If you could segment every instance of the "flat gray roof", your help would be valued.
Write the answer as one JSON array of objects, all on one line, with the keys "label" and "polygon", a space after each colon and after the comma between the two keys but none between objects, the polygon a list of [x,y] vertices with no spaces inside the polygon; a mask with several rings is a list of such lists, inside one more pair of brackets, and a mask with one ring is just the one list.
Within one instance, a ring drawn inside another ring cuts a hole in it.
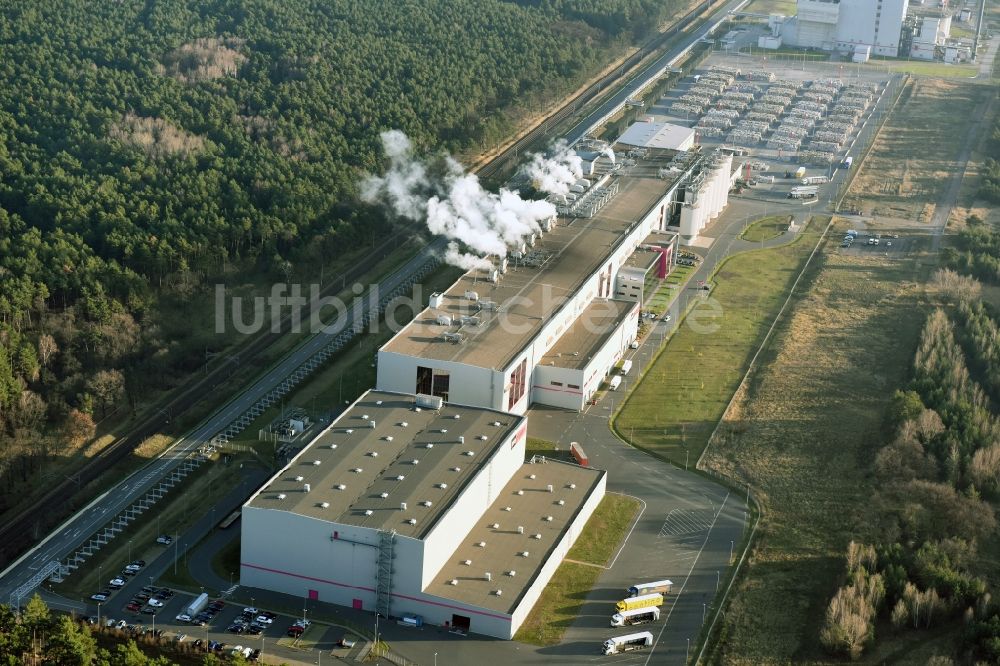
[{"label": "flat gray roof", "polygon": [[377,529],[393,529],[402,535],[422,539],[465,486],[508,436],[523,422],[524,417],[497,411],[446,403],[440,411],[428,409],[414,410],[414,396],[373,390],[367,393],[316,438],[249,501],[248,506],[292,512],[314,518]]},{"label": "flat gray roof", "polygon": [[[517,472],[424,591],[429,594],[505,613],[513,611],[560,539],[606,472],[562,462],[549,461],[544,464],[526,464]],[[492,581],[484,580],[487,572],[491,574]],[[494,594],[497,589],[503,590],[501,597]],[[547,491],[547,485],[554,487],[552,494]],[[518,526],[523,527],[523,533],[517,533]]]},{"label": "flat gray roof", "polygon": [[[554,230],[544,234],[528,252],[529,265],[510,258],[508,271],[497,284],[491,283],[484,271],[470,271],[446,291],[440,308],[426,308],[384,347],[386,351],[429,359],[454,361],[502,371],[525,348],[557,310],[559,305],[602,265],[614,247],[675,183],[679,172],[667,181],[659,177],[659,170],[671,161],[674,151],[649,151],[651,155],[630,168],[630,175],[618,178],[620,192],[593,218],[560,218]],[[458,318],[465,314],[479,317],[479,325],[443,325],[436,322],[440,314]],[[477,292],[480,302],[488,300],[499,305],[502,312],[477,309],[464,295],[467,291]],[[442,337],[445,332],[462,334],[463,342],[448,342]],[[516,326],[501,326],[504,319]]]},{"label": "flat gray roof", "polygon": [[692,140],[695,134],[695,130],[689,127],[662,122],[636,121],[617,139],[616,143],[639,147],[679,150],[686,143]]},{"label": "flat gray roof", "polygon": [[635,301],[620,299],[595,299],[581,313],[579,317],[566,331],[543,358],[542,365],[573,369],[584,369],[621,323],[639,304]]}]

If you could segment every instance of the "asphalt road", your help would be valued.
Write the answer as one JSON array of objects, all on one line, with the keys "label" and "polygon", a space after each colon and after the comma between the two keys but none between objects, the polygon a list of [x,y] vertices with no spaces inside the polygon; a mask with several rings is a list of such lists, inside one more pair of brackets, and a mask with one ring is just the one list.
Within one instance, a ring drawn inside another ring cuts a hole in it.
[{"label": "asphalt road", "polygon": [[571,144],[575,143],[599,126],[609,117],[625,106],[626,101],[667,70],[700,39],[712,31],[729,13],[737,11],[749,2],[749,0],[734,0],[714,12],[708,20],[708,27],[699,29],[694,36],[670,50],[648,66],[617,93],[607,100],[565,134],[564,138]]},{"label": "asphalt road", "polygon": [[[347,312],[340,325],[330,326],[332,330],[318,332],[277,363],[247,389],[217,411],[160,456],[110,489],[73,516],[0,574],[0,601],[18,603],[10,595],[49,562],[63,560],[120,512],[134,503],[171,470],[213,438],[326,345],[342,330],[352,325],[363,314],[359,307]],[[439,249],[437,243],[428,246],[378,285],[378,293],[388,294],[427,261]]]}]

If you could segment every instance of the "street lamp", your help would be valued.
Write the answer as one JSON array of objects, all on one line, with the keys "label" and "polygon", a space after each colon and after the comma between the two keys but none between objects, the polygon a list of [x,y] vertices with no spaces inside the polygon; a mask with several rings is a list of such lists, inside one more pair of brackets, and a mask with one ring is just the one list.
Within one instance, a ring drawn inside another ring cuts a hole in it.
[{"label": "street lamp", "polygon": [[130,564],[132,561],[132,556],[131,558],[132,550],[132,539],[129,539],[128,544],[128,553],[129,553],[128,557]]},{"label": "street lamp", "polygon": [[435,652],[434,655],[434,666],[437,666],[437,652]]}]

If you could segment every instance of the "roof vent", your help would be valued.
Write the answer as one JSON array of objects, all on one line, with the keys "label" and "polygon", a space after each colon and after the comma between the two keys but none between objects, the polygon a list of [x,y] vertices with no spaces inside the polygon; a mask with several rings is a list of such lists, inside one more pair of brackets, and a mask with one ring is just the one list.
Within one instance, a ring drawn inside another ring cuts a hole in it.
[{"label": "roof vent", "polygon": [[549,515],[545,516],[544,516],[543,520],[547,522],[552,522],[553,520],[553,516]]},{"label": "roof vent", "polygon": [[528,478],[532,480],[534,480],[536,477],[536,475],[534,474],[530,474]]},{"label": "roof vent", "polygon": [[509,577],[513,577],[516,575],[516,571],[515,570],[511,570],[505,573]]},{"label": "roof vent", "polygon": [[439,432],[443,434],[447,433],[449,431],[445,428],[441,428],[440,430],[439,428]]},{"label": "roof vent", "polygon": [[404,428],[408,426],[408,422],[404,421],[398,423],[399,426]]},{"label": "roof vent", "polygon": [[548,484],[546,487],[547,492],[552,493],[553,491],[553,486],[552,484]]},{"label": "roof vent", "polygon": [[475,452],[470,450],[469,451],[465,451],[463,455],[468,456],[466,457],[471,457],[475,456]]},{"label": "roof vent", "polygon": [[341,490],[341,491],[346,489],[346,485],[344,484],[338,484],[334,486],[336,490]]},{"label": "roof vent", "polygon": [[395,478],[395,480],[399,481],[403,481],[405,479],[405,475],[397,475]]},{"label": "roof vent", "polygon": [[381,492],[379,496],[384,499],[388,497],[390,493],[386,492]]},{"label": "roof vent", "polygon": [[576,484],[575,483],[572,483],[568,484],[568,486],[570,489],[574,489],[576,488]]},{"label": "roof vent", "polygon": [[518,554],[522,557],[523,557],[527,558],[529,555],[529,551],[522,551]]},{"label": "roof vent", "polygon": [[458,443],[463,444],[465,441],[465,437],[463,436],[458,436]]},{"label": "roof vent", "polygon": [[363,414],[361,418],[364,420],[369,420],[369,415],[367,414]]},{"label": "roof vent", "polygon": [[329,447],[329,449],[333,450],[337,449],[338,444],[330,444]]},{"label": "roof vent", "polygon": [[537,534],[532,535],[532,538],[536,540],[540,540],[542,536],[540,533],[535,533]]},{"label": "roof vent", "polygon": [[410,525],[415,525],[416,523],[416,519],[412,518],[410,518],[405,521],[405,522]]},{"label": "roof vent", "polygon": [[381,400],[377,400],[376,403],[376,405],[381,406],[383,403],[383,401]]},{"label": "roof vent", "polygon": [[517,526],[517,533],[519,534],[523,534],[524,530],[523,526]]},{"label": "roof vent", "polygon": [[310,484],[306,483],[303,488],[303,489],[305,493],[309,493],[311,489],[311,488]]},{"label": "roof vent", "polygon": [[425,500],[420,502],[421,505],[425,507],[431,507],[433,503],[429,500]]},{"label": "roof vent", "polygon": [[500,526],[499,523],[493,523],[489,526],[493,529],[499,529]]},{"label": "roof vent", "polygon": [[481,441],[486,441],[488,440],[488,436],[486,435],[480,435],[476,438]]},{"label": "roof vent", "polygon": [[426,449],[432,449],[434,446],[434,444],[432,443],[427,443],[425,446]]},{"label": "roof vent", "polygon": [[345,432],[345,434],[351,434],[355,431],[352,429],[347,429],[343,432]]},{"label": "roof vent", "polygon": [[440,489],[447,489],[447,484],[445,483],[439,483],[435,485],[437,486],[436,487]]},{"label": "roof vent", "polygon": [[329,503],[327,502],[322,502],[318,504],[320,508],[329,508]]},{"label": "roof vent", "polygon": [[418,460],[420,459],[412,459],[410,462],[411,465],[418,465],[420,461]]},{"label": "roof vent", "polygon": [[494,591],[495,596],[502,596],[502,590],[500,589],[498,589]]},{"label": "roof vent", "polygon": [[376,427],[376,423],[375,420],[371,420],[370,419],[369,424],[372,430],[373,429]]},{"label": "roof vent", "polygon": [[321,463],[321,461],[319,460],[315,460],[311,463],[315,466],[319,466]]},{"label": "roof vent", "polygon": [[481,548],[485,548],[486,544],[486,542],[482,541],[478,542],[477,542],[476,546]]},{"label": "roof vent", "polygon": [[362,468],[358,467],[357,468],[353,468],[352,471],[355,473],[360,473],[364,470]]},{"label": "roof vent", "polygon": [[304,479],[304,477],[300,475],[299,476],[295,476],[294,479],[297,482],[302,482]]},{"label": "roof vent", "polygon": [[461,417],[461,415],[459,414],[455,414],[451,417],[455,420],[459,420]]},{"label": "roof vent", "polygon": [[407,509],[407,503],[405,502],[401,502],[400,506],[400,510],[402,511],[406,511]]},{"label": "roof vent", "polygon": [[491,581],[492,577],[491,573],[490,572],[486,572],[484,575],[485,580],[487,581]]},{"label": "roof vent", "polygon": [[459,472],[461,471],[461,467],[456,466],[451,468],[451,471],[455,472]]},{"label": "roof vent", "polygon": [[387,435],[382,438],[383,440],[388,442],[392,442],[394,438],[391,436]]},{"label": "roof vent", "polygon": [[453,586],[457,586],[458,582],[457,579],[451,579],[449,582],[449,584]]},{"label": "roof vent", "polygon": [[491,425],[495,427],[500,427],[501,425],[502,424],[498,421],[493,421]]},{"label": "roof vent", "polygon": [[525,495],[523,489],[520,489],[516,491],[516,495],[521,496]]},{"label": "roof vent", "polygon": [[506,512],[510,512],[512,510],[510,506],[504,506],[502,510]]},{"label": "roof vent", "polygon": [[286,494],[282,493],[281,493],[276,496],[276,498],[279,500],[283,500],[286,498]]},{"label": "roof vent", "polygon": [[373,515],[374,512],[373,511],[369,509],[370,510],[365,510],[364,513],[365,516],[369,516]]},{"label": "roof vent", "polygon": [[369,456],[374,458],[378,456],[378,452],[376,451],[372,451],[368,453]]},{"label": "roof vent", "polygon": [[558,505],[561,506],[565,505],[565,500],[560,499],[557,502]]},{"label": "roof vent", "polygon": [[466,566],[471,566],[472,561],[468,559],[465,560],[461,563]]}]

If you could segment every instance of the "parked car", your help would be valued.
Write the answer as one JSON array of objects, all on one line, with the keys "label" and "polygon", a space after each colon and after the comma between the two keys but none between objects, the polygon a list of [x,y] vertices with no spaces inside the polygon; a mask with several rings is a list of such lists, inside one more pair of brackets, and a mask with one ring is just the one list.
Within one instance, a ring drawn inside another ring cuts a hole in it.
[{"label": "parked car", "polygon": [[100,602],[104,602],[109,599],[109,595],[101,592],[91,595],[90,599]]},{"label": "parked car", "polygon": [[268,617],[265,615],[261,615],[256,617],[255,621],[259,624],[264,625],[268,625],[272,623],[273,619]]},{"label": "parked car", "polygon": [[186,613],[180,613],[182,614],[177,615],[175,619],[180,622],[190,622],[192,618],[191,617],[191,616]]},{"label": "parked car", "polygon": [[156,542],[158,544],[168,546],[172,544],[173,540],[172,536],[166,535],[161,535],[157,537]]},{"label": "parked car", "polygon": [[124,586],[127,581],[121,578],[117,577],[109,580],[109,585],[113,588],[120,588]]},{"label": "parked car", "polygon": [[346,636],[344,636],[338,641],[337,646],[346,649],[352,648],[356,645],[356,641]]},{"label": "parked car", "polygon": [[133,612],[140,612],[142,605],[139,603],[131,602],[126,606],[126,610]]},{"label": "parked car", "polygon": [[127,621],[123,619],[124,620],[119,620],[116,625],[116,628],[122,630],[120,629],[125,629],[128,623]]},{"label": "parked car", "polygon": [[161,599],[154,598],[147,601],[148,605],[154,608],[159,608],[163,607],[164,603]]},{"label": "parked car", "polygon": [[297,637],[301,635],[305,631],[304,627],[297,625],[293,625],[288,628],[287,632],[287,636],[292,637]]}]

